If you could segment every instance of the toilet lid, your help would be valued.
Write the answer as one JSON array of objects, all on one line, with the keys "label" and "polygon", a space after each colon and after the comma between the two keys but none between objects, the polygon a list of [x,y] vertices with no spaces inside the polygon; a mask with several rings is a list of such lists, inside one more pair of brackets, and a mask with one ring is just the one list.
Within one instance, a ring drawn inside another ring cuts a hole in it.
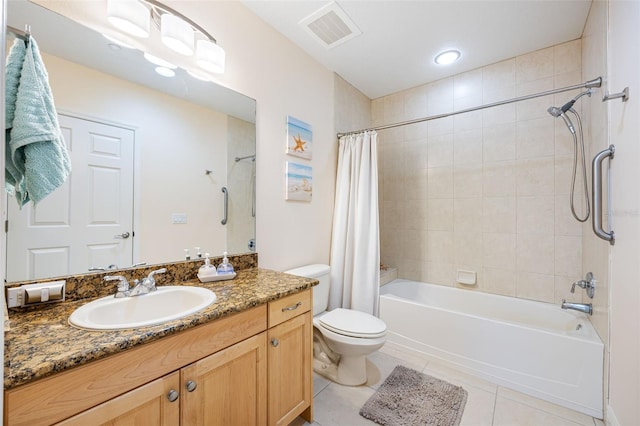
[{"label": "toilet lid", "polygon": [[381,320],[369,314],[363,312],[347,309],[338,308],[328,312],[319,319],[322,326],[336,333],[352,337],[371,338],[384,337],[386,330],[386,324]]}]

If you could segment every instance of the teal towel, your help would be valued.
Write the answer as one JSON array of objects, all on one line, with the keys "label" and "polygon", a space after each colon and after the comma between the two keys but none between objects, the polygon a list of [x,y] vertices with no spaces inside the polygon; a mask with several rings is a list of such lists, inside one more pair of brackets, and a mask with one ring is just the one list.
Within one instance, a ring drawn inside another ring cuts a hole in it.
[{"label": "teal towel", "polygon": [[[6,127],[8,131],[7,143],[6,174],[11,174],[11,179],[7,179],[9,185],[13,185],[17,201],[21,207],[29,201],[37,203],[63,184],[71,170],[69,155],[57,121],[57,114],[48,80],[48,75],[38,49],[36,42],[32,36],[25,50],[23,41],[16,40],[8,57],[7,74]],[[18,79],[16,79],[18,64],[12,62],[19,59],[22,48],[25,52]],[[13,95],[17,82],[17,93]]]}]

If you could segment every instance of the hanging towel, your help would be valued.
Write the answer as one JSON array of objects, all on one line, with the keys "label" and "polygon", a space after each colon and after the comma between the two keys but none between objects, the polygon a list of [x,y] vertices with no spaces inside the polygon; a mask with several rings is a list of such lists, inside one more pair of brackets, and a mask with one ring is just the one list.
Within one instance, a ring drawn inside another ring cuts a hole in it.
[{"label": "hanging towel", "polygon": [[[7,65],[6,112],[7,121],[5,125],[8,133],[6,140],[6,172],[8,184],[13,186],[18,204],[22,206],[30,201],[37,203],[63,184],[71,170],[69,155],[57,121],[57,114],[48,80],[48,75],[39,52],[36,41],[31,37],[25,49],[23,40],[16,40],[9,55]],[[16,80],[18,65],[11,62],[19,60],[21,49],[25,50],[18,78]]]}]

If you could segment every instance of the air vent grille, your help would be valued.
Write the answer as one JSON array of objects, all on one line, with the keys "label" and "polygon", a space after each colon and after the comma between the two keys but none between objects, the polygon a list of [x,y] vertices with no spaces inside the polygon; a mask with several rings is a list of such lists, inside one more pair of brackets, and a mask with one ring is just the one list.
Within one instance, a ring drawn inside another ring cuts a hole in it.
[{"label": "air vent grille", "polygon": [[362,33],[344,11],[334,2],[327,5],[300,21],[300,25],[303,25],[312,36],[328,49],[330,49],[351,39]]}]

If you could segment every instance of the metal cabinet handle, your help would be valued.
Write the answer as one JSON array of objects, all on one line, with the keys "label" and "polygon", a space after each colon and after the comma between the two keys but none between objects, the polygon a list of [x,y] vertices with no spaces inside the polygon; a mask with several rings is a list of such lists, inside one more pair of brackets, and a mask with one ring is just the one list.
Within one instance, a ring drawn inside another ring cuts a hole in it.
[{"label": "metal cabinet handle", "polygon": [[224,195],[224,214],[223,218],[221,222],[222,226],[227,224],[228,214],[228,191],[226,187],[222,187],[222,191]]},{"label": "metal cabinet handle", "polygon": [[278,339],[274,338],[271,340],[271,344],[273,347],[277,347],[279,344],[279,343]]},{"label": "metal cabinet handle", "polygon": [[170,402],[175,402],[179,397],[179,392],[176,392],[178,391],[172,389],[168,392],[167,397]]},{"label": "metal cabinet handle", "polygon": [[299,302],[294,305],[291,305],[287,307],[282,308],[282,312],[291,311],[295,310],[296,309],[302,305],[302,302]]},{"label": "metal cabinet handle", "polygon": [[602,228],[602,164],[605,158],[609,157],[610,159],[614,158],[615,149],[614,145],[610,145],[608,148],[598,153],[594,158],[592,164],[592,185],[593,215],[592,224],[594,233],[600,238],[610,242],[611,245],[614,245],[615,239],[615,235],[613,231],[607,232]]},{"label": "metal cabinet handle", "polygon": [[188,381],[185,386],[188,392],[192,392],[197,388],[197,384],[193,381]]},{"label": "metal cabinet handle", "polygon": [[121,239],[126,239],[130,237],[130,233],[129,232],[125,232],[121,234],[114,235],[114,238]]}]

